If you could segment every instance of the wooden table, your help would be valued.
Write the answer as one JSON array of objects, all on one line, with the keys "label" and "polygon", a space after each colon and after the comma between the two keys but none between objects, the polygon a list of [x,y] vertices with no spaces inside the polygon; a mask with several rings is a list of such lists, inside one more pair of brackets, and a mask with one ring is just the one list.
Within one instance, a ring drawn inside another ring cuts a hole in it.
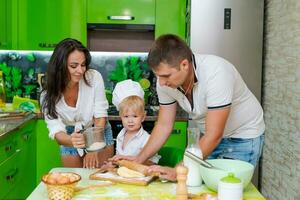
[{"label": "wooden table", "polygon": [[[176,183],[166,182],[168,183],[163,183],[160,181],[155,181],[146,186],[139,186],[120,184],[114,184],[114,185],[90,188],[76,192],[74,197],[71,199],[78,200],[107,199],[140,199],[155,200],[159,199],[170,200],[176,199]],[[89,175],[95,172],[95,169],[71,168],[55,168],[50,171],[53,172],[74,172],[81,175],[82,179],[78,184],[77,187],[84,187],[92,185],[99,185],[105,183],[104,181],[89,180]],[[40,183],[31,194],[27,199],[30,200],[44,199],[48,199],[47,189],[45,183]],[[251,184],[244,190],[244,200],[265,200],[265,199],[254,186],[255,185]],[[200,187],[188,187],[189,193],[196,194],[200,194],[203,192],[211,192],[203,185]]]}]

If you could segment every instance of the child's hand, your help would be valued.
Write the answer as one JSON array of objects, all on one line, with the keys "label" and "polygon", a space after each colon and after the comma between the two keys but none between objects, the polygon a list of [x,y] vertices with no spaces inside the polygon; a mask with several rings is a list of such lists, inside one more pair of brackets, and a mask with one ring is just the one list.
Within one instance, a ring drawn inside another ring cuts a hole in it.
[{"label": "child's hand", "polygon": [[81,134],[79,130],[77,130],[71,134],[71,141],[74,148],[85,148],[85,139],[83,134]]}]

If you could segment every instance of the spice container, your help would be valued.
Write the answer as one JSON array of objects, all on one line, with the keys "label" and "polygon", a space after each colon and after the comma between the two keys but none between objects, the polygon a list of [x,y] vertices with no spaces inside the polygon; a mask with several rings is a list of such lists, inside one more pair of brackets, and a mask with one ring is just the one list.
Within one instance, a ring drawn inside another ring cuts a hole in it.
[{"label": "spice container", "polygon": [[218,200],[242,200],[243,198],[243,184],[241,180],[239,178],[235,177],[233,173],[229,173],[228,176],[225,177],[220,180],[218,184]]}]

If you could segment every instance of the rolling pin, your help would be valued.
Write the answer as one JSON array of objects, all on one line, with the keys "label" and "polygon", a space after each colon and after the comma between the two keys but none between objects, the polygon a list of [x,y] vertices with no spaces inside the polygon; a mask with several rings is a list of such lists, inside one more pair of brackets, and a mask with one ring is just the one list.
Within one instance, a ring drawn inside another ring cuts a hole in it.
[{"label": "rolling pin", "polygon": [[125,160],[120,160],[116,162],[119,166],[123,166],[128,168],[129,169],[139,172],[145,175],[146,176],[159,176],[159,173],[150,173],[149,175],[148,170],[149,166],[148,166],[141,164],[131,161]]}]

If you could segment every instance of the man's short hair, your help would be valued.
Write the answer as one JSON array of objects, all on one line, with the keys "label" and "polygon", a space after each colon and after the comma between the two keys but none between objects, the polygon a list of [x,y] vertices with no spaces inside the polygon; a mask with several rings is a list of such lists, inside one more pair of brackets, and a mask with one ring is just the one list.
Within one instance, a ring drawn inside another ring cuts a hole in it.
[{"label": "man's short hair", "polygon": [[165,34],[167,35],[163,35],[156,39],[149,52],[147,61],[149,66],[153,69],[154,69],[161,63],[165,63],[171,66],[171,67],[175,67],[178,68],[182,60],[187,59],[190,63],[192,60],[192,52],[188,45],[180,38],[178,36],[171,34]]}]

